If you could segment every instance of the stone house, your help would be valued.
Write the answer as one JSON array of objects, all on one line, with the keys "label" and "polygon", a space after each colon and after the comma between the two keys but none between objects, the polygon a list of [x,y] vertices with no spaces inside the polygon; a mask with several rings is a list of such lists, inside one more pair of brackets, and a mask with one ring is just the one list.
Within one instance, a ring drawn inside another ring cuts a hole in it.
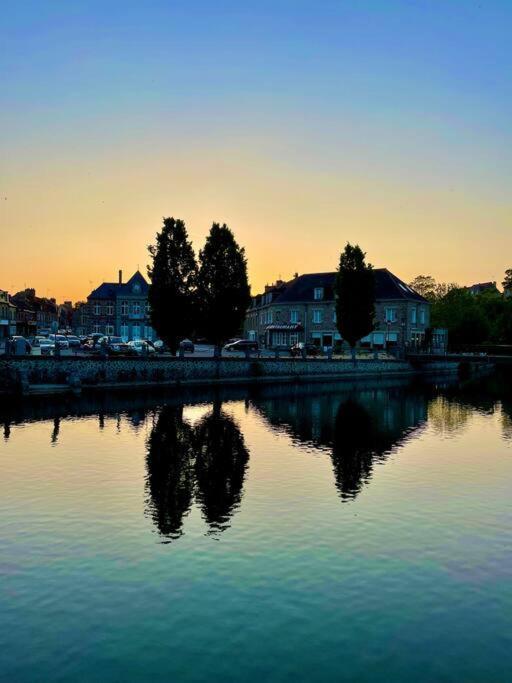
[{"label": "stone house", "polygon": [[[249,339],[257,341],[266,348],[287,348],[297,342],[311,342],[323,348],[340,345],[342,340],[336,326],[336,319],[334,295],[335,272],[297,275],[288,282],[280,281],[266,287],[263,293],[252,297],[251,305],[247,312],[243,333]],[[421,343],[430,324],[430,303],[385,268],[374,270],[376,291],[375,324],[373,332],[361,341],[361,346],[372,348],[417,345]]]},{"label": "stone house", "polygon": [[122,280],[122,271],[119,271],[118,283],[104,282],[87,297],[88,305],[88,333],[99,333],[111,336],[121,336],[125,341],[143,339],[154,340],[156,336],[150,324],[148,298],[149,284],[138,270],[125,284]]}]

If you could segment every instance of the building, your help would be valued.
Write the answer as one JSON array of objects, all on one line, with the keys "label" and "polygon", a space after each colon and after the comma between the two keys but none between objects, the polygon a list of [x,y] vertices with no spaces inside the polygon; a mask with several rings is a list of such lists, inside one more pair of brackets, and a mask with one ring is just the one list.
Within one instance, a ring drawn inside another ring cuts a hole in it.
[{"label": "building", "polygon": [[[288,282],[280,281],[266,287],[263,293],[253,297],[246,318],[244,329],[246,337],[268,348],[286,348],[298,342],[311,342],[321,347],[339,346],[343,340],[337,330],[334,295],[335,272],[298,275]],[[430,324],[430,303],[386,269],[375,269],[374,273],[376,286],[375,327],[373,332],[361,341],[361,345],[373,348],[381,348],[394,346],[419,345],[425,337],[425,333]]]},{"label": "building", "polygon": [[499,293],[495,281],[490,282],[478,283],[472,285],[465,288],[469,293],[473,295],[477,295],[482,293],[487,292]]},{"label": "building", "polygon": [[148,298],[149,284],[138,270],[125,284],[122,278],[122,271],[119,271],[118,283],[104,282],[87,297],[88,305],[88,332],[122,337],[125,341],[143,339],[153,340],[156,336],[150,324]]},{"label": "building", "polygon": [[87,302],[76,302],[73,307],[71,322],[71,328],[76,335],[83,336],[87,335],[89,332],[89,307]]},{"label": "building", "polygon": [[58,307],[54,298],[38,297],[34,288],[28,288],[17,293],[11,298],[16,307],[16,328],[17,334],[29,337],[35,336],[37,334],[46,334],[57,331],[58,325]]},{"label": "building", "polygon": [[16,306],[11,301],[8,292],[0,289],[0,341],[4,340],[9,337],[16,334]]},{"label": "building", "polygon": [[68,331],[72,330],[73,314],[73,305],[71,301],[65,301],[58,306],[58,324],[59,330]]}]

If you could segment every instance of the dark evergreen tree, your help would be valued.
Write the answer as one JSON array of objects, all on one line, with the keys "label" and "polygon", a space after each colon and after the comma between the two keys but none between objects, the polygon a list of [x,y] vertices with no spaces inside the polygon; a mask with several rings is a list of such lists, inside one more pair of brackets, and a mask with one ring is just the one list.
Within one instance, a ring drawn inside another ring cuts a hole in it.
[{"label": "dark evergreen tree", "polygon": [[246,312],[250,302],[250,290],[248,282],[245,250],[238,245],[231,230],[224,224],[213,223],[205,244],[199,255],[198,287],[197,292],[200,311],[200,327],[202,334],[215,344],[217,352],[222,343],[241,332]]},{"label": "dark evergreen tree", "polygon": [[375,310],[375,285],[372,265],[365,262],[365,254],[358,245],[353,246],[348,242],[340,257],[340,261],[335,283],[335,289],[337,328],[343,338],[350,346],[355,360],[355,345],[362,338],[366,336],[373,330]]},{"label": "dark evergreen tree", "polygon": [[505,276],[502,285],[506,293],[510,294],[511,292],[512,294],[512,269],[507,269],[505,272]]},{"label": "dark evergreen tree", "polygon": [[194,331],[196,281],[197,277],[197,266],[193,249],[188,237],[185,224],[181,219],[164,218],[162,230],[156,235],[156,243],[148,247],[153,262],[148,268],[148,274],[151,281],[148,296],[150,308],[151,324],[159,336],[170,348],[172,353],[176,353],[180,339],[189,335]]}]

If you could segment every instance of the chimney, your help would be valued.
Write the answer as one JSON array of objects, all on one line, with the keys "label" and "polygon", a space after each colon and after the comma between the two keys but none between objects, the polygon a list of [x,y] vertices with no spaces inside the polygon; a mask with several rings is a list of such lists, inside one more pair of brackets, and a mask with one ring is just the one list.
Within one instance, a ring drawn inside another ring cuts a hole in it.
[{"label": "chimney", "polygon": [[118,278],[119,284],[122,284],[122,270],[119,270],[118,274]]}]

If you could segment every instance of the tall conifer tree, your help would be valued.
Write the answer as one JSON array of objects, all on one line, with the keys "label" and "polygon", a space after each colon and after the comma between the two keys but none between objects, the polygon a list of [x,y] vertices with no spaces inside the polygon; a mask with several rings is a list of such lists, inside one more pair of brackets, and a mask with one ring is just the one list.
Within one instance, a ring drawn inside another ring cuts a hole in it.
[{"label": "tall conifer tree", "polygon": [[184,221],[170,217],[163,220],[163,227],[156,237],[156,243],[148,247],[153,263],[148,267],[148,275],[151,281],[148,296],[150,308],[151,324],[161,339],[169,346],[172,353],[176,353],[181,338],[191,335],[194,329],[196,310],[196,294],[197,266],[193,249],[188,237]]},{"label": "tall conifer tree", "polygon": [[355,346],[358,341],[369,334],[374,329],[375,301],[375,288],[373,268],[371,264],[365,264],[365,254],[358,245],[347,244],[340,256],[340,261],[335,283],[336,314],[338,330],[343,338],[350,346],[355,361]]},{"label": "tall conifer tree", "polygon": [[213,223],[204,247],[199,254],[198,286],[197,291],[200,313],[201,331],[216,347],[216,355],[220,345],[229,338],[241,332],[246,312],[250,302],[250,291],[247,274],[247,263],[244,249],[238,245],[231,230],[224,224]]}]

